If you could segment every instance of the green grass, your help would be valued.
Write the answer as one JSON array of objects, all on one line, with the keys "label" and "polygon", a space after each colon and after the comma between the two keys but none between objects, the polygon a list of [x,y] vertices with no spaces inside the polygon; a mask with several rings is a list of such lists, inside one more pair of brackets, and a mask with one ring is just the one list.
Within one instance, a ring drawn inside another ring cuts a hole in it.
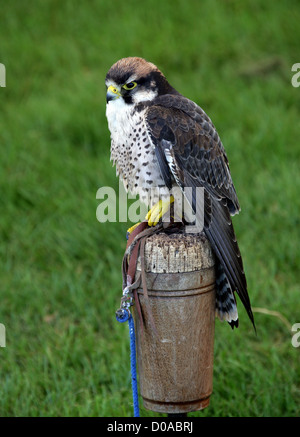
[{"label": "green grass", "polygon": [[[253,306],[280,312],[291,325],[300,321],[299,286],[300,134],[300,89],[291,86],[291,66],[300,60],[300,7],[297,1],[274,2],[270,0],[244,1],[116,1],[65,2],[37,0],[28,3],[17,0],[1,5],[0,60],[6,67],[6,88],[0,88],[0,205],[0,322],[6,326],[6,348],[0,348],[0,416],[129,416],[133,415],[129,371],[129,347],[127,327],[117,323],[114,316],[121,297],[120,265],[125,245],[126,223],[99,223],[96,219],[96,190],[102,186],[118,187],[115,171],[109,163],[110,143],[105,114],[105,96],[104,77],[109,67],[118,59],[125,56],[142,56],[158,65],[176,88],[202,106],[212,118],[217,127],[227,151],[242,210],[234,222],[244,260]],[[300,349],[292,348],[290,331],[280,318],[255,312],[258,335],[254,335],[244,310],[240,306],[240,328],[232,332],[229,326],[216,321],[214,388],[210,407],[194,416],[300,416]],[[142,408],[141,416],[155,415]]]}]

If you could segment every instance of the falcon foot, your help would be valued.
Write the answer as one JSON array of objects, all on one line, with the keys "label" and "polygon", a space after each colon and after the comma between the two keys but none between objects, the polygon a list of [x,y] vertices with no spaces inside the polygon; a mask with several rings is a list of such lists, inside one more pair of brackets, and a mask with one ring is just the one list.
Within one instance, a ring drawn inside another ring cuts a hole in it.
[{"label": "falcon foot", "polygon": [[139,222],[137,223],[128,229],[126,235],[126,236],[127,241],[129,236],[134,230],[134,229],[142,222]]},{"label": "falcon foot", "polygon": [[148,222],[149,227],[150,226],[155,226],[164,215],[169,209],[171,204],[174,202],[174,197],[170,195],[170,199],[167,201],[160,200],[150,209],[145,218]]}]

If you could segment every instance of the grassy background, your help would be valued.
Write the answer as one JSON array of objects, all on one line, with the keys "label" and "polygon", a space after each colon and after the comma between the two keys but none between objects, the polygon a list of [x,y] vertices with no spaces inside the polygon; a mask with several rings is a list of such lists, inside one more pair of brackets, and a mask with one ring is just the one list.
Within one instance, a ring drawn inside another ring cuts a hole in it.
[{"label": "grassy background", "polygon": [[[0,322],[6,326],[6,348],[0,348],[0,416],[132,416],[127,328],[115,321],[114,313],[119,304],[121,293],[120,265],[125,245],[126,222],[101,224],[96,220],[96,190],[102,186],[118,187],[115,171],[109,163],[110,143],[105,114],[105,96],[104,77],[109,67],[122,56],[141,56],[157,64],[176,88],[202,106],[215,122],[226,149],[243,212],[234,222],[244,260],[253,306],[280,312],[291,325],[300,321],[299,286],[299,211],[300,207],[299,144],[300,89],[291,86],[291,66],[299,61],[300,9],[298,1],[275,2],[271,0],[243,1],[186,0],[106,1],[97,0],[88,2],[37,0],[26,2],[15,0],[1,4],[0,60],[6,67],[6,88],[0,88],[0,236]],[[278,317],[255,312],[258,335],[254,335],[244,310],[240,307],[240,328],[232,332],[229,326],[216,321],[214,389],[210,407],[194,416],[297,416],[300,412],[300,349],[292,348],[290,328]],[[155,415],[141,408],[141,416]]]}]

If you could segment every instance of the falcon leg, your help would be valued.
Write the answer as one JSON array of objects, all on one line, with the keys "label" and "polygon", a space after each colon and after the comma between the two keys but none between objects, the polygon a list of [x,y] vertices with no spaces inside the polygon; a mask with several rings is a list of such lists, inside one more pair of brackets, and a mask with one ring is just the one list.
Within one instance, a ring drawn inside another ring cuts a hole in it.
[{"label": "falcon leg", "polygon": [[149,227],[150,226],[155,226],[167,211],[169,210],[170,206],[174,201],[174,197],[170,195],[170,199],[167,201],[160,200],[150,209],[145,218],[148,222]]}]

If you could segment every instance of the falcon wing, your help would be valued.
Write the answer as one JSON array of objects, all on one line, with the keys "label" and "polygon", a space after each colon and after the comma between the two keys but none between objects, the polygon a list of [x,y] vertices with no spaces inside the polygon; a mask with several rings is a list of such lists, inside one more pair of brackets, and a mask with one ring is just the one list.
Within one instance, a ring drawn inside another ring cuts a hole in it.
[{"label": "falcon wing", "polygon": [[[183,189],[187,187],[204,187],[204,230],[218,259],[222,265],[233,290],[237,292],[254,326],[254,321],[247,289],[246,277],[244,273],[242,260],[230,216],[239,212],[240,208],[236,193],[229,170],[228,160],[223,146],[212,122],[202,109],[193,102],[180,95],[166,95],[156,98],[146,111],[146,121],[149,135],[155,147],[157,159],[166,185],[171,189],[172,179]],[[194,196],[191,201],[194,211],[196,205],[196,217],[199,212]]]}]

